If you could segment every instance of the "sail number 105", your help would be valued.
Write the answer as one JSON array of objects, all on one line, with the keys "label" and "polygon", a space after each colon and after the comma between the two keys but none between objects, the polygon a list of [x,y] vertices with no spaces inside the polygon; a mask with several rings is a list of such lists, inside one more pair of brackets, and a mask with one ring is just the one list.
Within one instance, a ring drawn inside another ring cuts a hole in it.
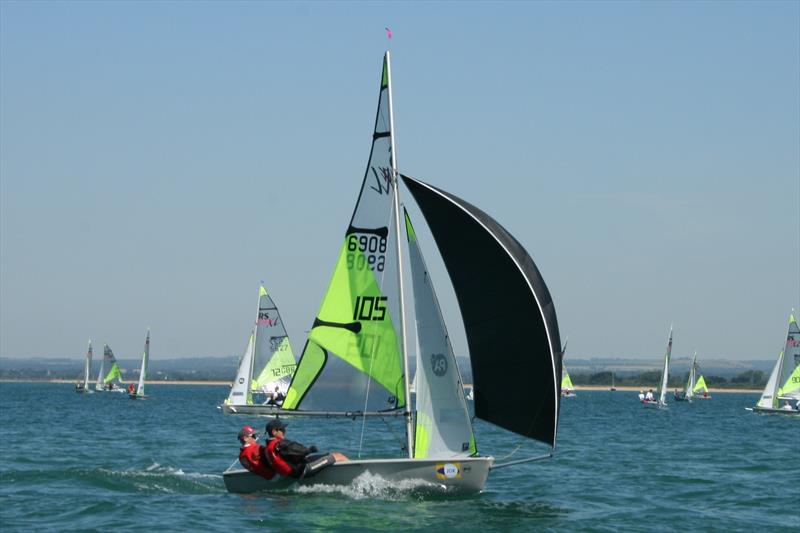
[{"label": "sail number 105", "polygon": [[[385,263],[385,255],[387,247],[387,238],[375,235],[359,235],[352,234],[348,237],[347,244],[347,249],[349,253],[347,255],[347,265],[349,269],[353,269],[362,270],[368,267],[372,270],[383,271]],[[356,251],[361,252],[360,254],[351,253]]]},{"label": "sail number 105", "polygon": [[384,320],[386,313],[386,308],[387,296],[357,296],[355,302],[353,316],[353,320],[372,320],[377,321]]}]

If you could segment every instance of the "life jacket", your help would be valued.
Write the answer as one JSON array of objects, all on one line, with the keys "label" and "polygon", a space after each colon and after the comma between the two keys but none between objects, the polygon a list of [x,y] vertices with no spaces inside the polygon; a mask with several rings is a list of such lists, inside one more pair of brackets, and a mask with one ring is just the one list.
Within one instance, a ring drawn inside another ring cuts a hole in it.
[{"label": "life jacket", "polygon": [[312,453],[310,449],[300,443],[286,439],[281,439],[274,447],[276,453],[280,455],[286,462],[296,465],[304,464],[306,461],[306,456]]}]

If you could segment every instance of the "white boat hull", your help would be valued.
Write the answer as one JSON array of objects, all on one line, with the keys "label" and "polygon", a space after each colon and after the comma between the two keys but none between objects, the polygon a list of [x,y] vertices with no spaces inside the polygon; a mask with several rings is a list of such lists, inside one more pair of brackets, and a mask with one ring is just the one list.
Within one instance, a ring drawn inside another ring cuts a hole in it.
[{"label": "white boat hull", "polygon": [[388,481],[418,480],[438,490],[443,489],[449,492],[460,493],[479,492],[484,488],[494,457],[471,457],[459,459],[382,459],[346,461],[338,462],[326,468],[313,477],[305,479],[283,478],[277,476],[269,480],[242,468],[236,463],[222,474],[227,490],[234,493],[250,493],[284,489],[295,486],[325,485],[336,486],[350,486],[356,478],[366,473],[378,476]]},{"label": "white boat hull", "polygon": [[223,413],[230,414],[264,416],[275,416],[278,412],[280,408],[272,405],[239,405],[223,404],[219,406]]},{"label": "white boat hull", "polygon": [[794,416],[800,416],[800,411],[795,409],[778,409],[755,406],[755,407],[747,409],[760,414],[774,414]]}]

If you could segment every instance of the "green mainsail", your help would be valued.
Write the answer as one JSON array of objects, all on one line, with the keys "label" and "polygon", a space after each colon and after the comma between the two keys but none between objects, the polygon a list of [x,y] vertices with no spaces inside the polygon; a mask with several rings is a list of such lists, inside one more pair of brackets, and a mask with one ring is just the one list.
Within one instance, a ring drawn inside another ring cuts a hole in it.
[{"label": "green mainsail", "polygon": [[399,315],[399,295],[395,233],[391,224],[395,181],[393,173],[388,64],[384,58],[377,113],[370,157],[356,206],[339,253],[333,273],[283,404],[284,409],[309,408],[327,410],[397,409],[406,406],[403,364],[396,319]]}]

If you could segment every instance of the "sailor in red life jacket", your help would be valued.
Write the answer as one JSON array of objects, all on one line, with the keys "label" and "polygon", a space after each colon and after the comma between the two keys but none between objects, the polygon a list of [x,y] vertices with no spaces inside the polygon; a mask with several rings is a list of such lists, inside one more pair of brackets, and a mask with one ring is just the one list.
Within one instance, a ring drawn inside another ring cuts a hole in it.
[{"label": "sailor in red life jacket", "polygon": [[271,479],[275,476],[275,472],[269,465],[266,460],[264,452],[264,446],[257,444],[257,434],[252,426],[246,425],[240,431],[238,435],[239,439],[242,444],[240,449],[239,460],[244,468],[267,479]]},{"label": "sailor in red life jacket", "polygon": [[266,431],[270,437],[264,449],[264,454],[272,469],[282,476],[290,476],[294,478],[311,478],[325,468],[337,462],[348,461],[347,457],[338,452],[328,453],[318,453],[316,446],[307,447],[301,444],[285,438],[286,424],[276,417],[267,424]]},{"label": "sailor in red life jacket", "polygon": [[265,447],[265,456],[271,467],[281,476],[286,476],[299,477],[302,473],[295,467],[286,462],[276,451],[276,447],[285,436],[286,425],[280,419],[275,418],[266,425],[266,430],[269,439]]}]

